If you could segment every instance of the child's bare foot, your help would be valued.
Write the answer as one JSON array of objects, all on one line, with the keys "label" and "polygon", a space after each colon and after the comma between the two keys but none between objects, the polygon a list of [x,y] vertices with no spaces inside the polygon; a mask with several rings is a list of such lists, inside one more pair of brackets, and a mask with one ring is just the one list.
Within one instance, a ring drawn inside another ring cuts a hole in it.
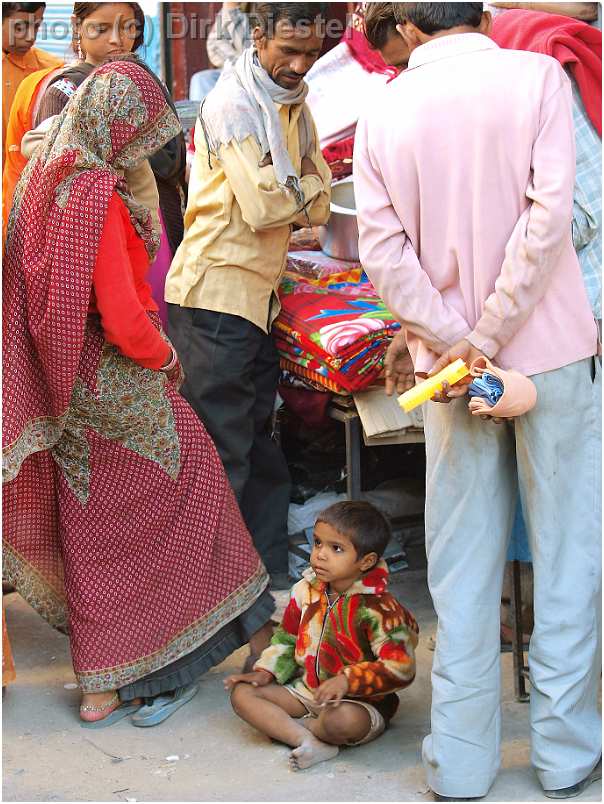
[{"label": "child's bare foot", "polygon": [[320,762],[332,759],[339,753],[339,747],[320,741],[309,732],[300,746],[292,750],[289,761],[291,771],[296,771],[306,769]]}]

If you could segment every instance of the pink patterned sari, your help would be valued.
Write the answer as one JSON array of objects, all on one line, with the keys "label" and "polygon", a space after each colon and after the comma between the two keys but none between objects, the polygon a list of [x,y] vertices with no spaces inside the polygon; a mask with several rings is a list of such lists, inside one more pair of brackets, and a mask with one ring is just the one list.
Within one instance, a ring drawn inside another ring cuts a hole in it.
[{"label": "pink patterned sari", "polygon": [[101,67],[88,79],[57,120],[18,184],[9,225],[3,275],[3,510],[4,576],[51,625],[69,632],[74,670],[84,692],[111,690],[130,684],[190,653],[249,608],[267,588],[268,577],[244,525],[215,448],[197,417],[163,373],[143,368],[105,341],[98,317],[88,316],[93,269],[111,195],[117,190],[129,208],[131,220],[152,257],[160,244],[148,210],[134,202],[120,172],[139,163],[173,137],[179,125],[154,79],[138,65],[125,62]]}]

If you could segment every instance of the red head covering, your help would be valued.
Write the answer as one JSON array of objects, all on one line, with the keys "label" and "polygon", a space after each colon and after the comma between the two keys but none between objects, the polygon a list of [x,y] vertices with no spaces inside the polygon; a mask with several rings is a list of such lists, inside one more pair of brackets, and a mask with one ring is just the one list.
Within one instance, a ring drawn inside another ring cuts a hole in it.
[{"label": "red head covering", "polygon": [[586,112],[600,137],[602,132],[602,35],[601,31],[575,19],[547,13],[521,10],[510,10],[497,16],[493,21],[492,38],[500,47],[541,53],[551,56],[560,62],[562,66],[568,66],[578,85]]},{"label": "red head covering", "polygon": [[351,21],[345,31],[342,39],[347,45],[356,61],[368,72],[372,73],[376,72],[389,75],[391,79],[398,75],[396,68],[386,65],[380,53],[371,47],[365,35],[364,28],[364,9],[365,3],[360,3],[352,15]]},{"label": "red head covering", "polygon": [[129,208],[133,224],[145,242],[151,256],[158,246],[158,233],[153,230],[149,210],[134,201],[123,178],[123,171],[142,162],[178,133],[181,125],[167,104],[161,88],[148,71],[133,63],[115,61],[96,70],[55,120],[45,140],[25,170],[16,189],[9,224],[3,274],[3,453],[4,483],[14,478],[27,455],[53,447],[61,435],[80,360],[97,252],[111,195],[117,190]]}]

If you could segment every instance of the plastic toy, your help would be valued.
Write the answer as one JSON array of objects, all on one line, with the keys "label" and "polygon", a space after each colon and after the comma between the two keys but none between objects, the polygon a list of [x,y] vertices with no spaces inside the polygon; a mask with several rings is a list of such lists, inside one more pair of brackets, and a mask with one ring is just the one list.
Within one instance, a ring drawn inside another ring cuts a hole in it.
[{"label": "plastic toy", "polygon": [[442,389],[443,383],[446,382],[451,386],[470,374],[470,370],[462,359],[458,359],[433,376],[428,378],[404,393],[398,398],[398,402],[405,412],[409,412],[420,405],[429,400],[438,392]]}]

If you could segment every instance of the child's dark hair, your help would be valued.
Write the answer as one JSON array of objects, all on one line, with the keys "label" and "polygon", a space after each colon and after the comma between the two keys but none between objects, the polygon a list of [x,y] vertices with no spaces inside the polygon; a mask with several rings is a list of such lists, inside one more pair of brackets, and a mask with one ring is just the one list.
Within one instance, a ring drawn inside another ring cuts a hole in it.
[{"label": "child's dark hair", "polygon": [[20,13],[33,14],[40,9],[44,9],[47,3],[6,3],[2,2],[2,19],[8,18],[13,14]]},{"label": "child's dark hair", "polygon": [[372,49],[378,50],[385,46],[391,36],[397,33],[396,27],[397,21],[394,15],[394,3],[382,3],[372,2],[367,4],[364,17],[364,33]]},{"label": "child's dark hair", "polygon": [[321,522],[329,525],[349,538],[355,548],[359,560],[369,553],[375,552],[379,558],[382,556],[391,538],[391,532],[389,524],[384,515],[370,503],[359,501],[344,501],[333,504],[319,514],[317,518],[317,523]]}]

